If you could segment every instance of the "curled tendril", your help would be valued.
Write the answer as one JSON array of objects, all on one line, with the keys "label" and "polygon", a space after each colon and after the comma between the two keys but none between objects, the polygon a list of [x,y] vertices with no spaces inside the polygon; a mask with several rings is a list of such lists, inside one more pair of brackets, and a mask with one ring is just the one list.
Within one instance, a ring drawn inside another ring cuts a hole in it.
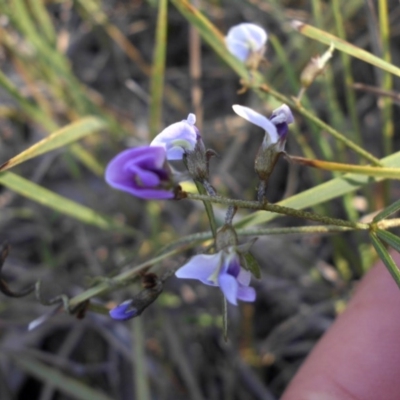
[{"label": "curled tendril", "polygon": [[37,281],[35,285],[35,294],[37,299],[41,304],[46,306],[50,306],[58,304],[64,309],[64,311],[71,315],[76,315],[77,318],[80,319],[84,318],[86,312],[91,302],[88,300],[78,304],[75,307],[71,308],[69,303],[70,299],[66,294],[61,294],[49,299],[43,299],[41,292],[41,281]]},{"label": "curled tendril", "polygon": [[[9,297],[16,298],[24,297],[34,292],[35,292],[36,298],[42,305],[49,306],[58,304],[69,314],[78,316],[76,318],[83,318],[89,305],[89,300],[79,304],[73,308],[70,307],[68,295],[62,294],[49,299],[44,299],[41,293],[41,282],[40,280],[33,284],[29,287],[19,292],[12,291],[2,275],[2,268],[7,257],[8,257],[10,250],[10,246],[5,240],[0,247],[0,292]],[[60,306],[56,310],[60,309]]]},{"label": "curled tendril", "polygon": [[32,293],[35,289],[35,285],[32,285],[24,290],[19,292],[16,292],[10,289],[8,285],[4,279],[2,275],[2,268],[5,261],[9,254],[10,248],[9,244],[7,242],[3,242],[0,248],[0,291],[5,295],[9,297],[16,298],[24,297]]}]

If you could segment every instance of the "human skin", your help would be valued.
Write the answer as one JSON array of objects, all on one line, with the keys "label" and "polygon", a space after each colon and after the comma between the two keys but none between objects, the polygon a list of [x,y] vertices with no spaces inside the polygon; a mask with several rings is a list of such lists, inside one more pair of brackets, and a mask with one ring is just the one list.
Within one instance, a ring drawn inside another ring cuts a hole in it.
[{"label": "human skin", "polygon": [[[400,290],[382,263],[378,263],[375,267],[371,269],[358,285],[354,295],[345,311],[339,316],[332,326],[317,344],[296,375],[280,400],[400,400]],[[400,254],[394,252],[392,256],[397,265],[400,265]]]}]

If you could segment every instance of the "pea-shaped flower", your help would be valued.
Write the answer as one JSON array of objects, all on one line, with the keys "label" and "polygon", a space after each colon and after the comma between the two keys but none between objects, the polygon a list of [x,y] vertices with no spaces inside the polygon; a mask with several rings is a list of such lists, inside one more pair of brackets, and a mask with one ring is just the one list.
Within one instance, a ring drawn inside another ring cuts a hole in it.
[{"label": "pea-shaped flower", "polygon": [[225,42],[229,52],[241,61],[244,62],[248,61],[253,55],[263,56],[268,36],[265,30],[257,25],[250,23],[242,23],[231,28],[225,38]]},{"label": "pea-shaped flower", "polygon": [[266,200],[266,193],[267,183],[279,157],[284,151],[288,129],[288,125],[294,121],[290,108],[284,104],[275,110],[274,110],[270,119],[247,107],[237,105],[233,105],[233,110],[240,116],[250,122],[264,129],[265,133],[263,141],[258,151],[255,161],[255,170],[260,180],[257,193],[258,201],[263,202]]},{"label": "pea-shaped flower", "polygon": [[111,160],[106,169],[105,175],[105,179],[109,185],[115,188],[129,193],[137,197],[145,199],[170,199],[174,197],[174,184],[170,170],[166,162],[166,150],[162,147],[141,146],[123,151]]},{"label": "pea-shaped flower", "polygon": [[192,279],[196,279],[207,285],[214,286],[219,286],[228,302],[237,306],[237,300],[249,302],[253,302],[256,296],[254,288],[250,287],[251,273],[240,266],[240,257],[235,248],[235,246],[231,246],[212,255],[197,255],[191,258],[188,263],[181,267],[175,274],[179,278]]},{"label": "pea-shaped flower", "polygon": [[239,105],[233,105],[232,108],[236,114],[250,122],[264,129],[265,135],[263,145],[266,148],[272,145],[276,145],[278,151],[283,151],[285,144],[288,131],[288,125],[294,122],[294,118],[290,109],[286,104],[284,104],[272,112],[270,119],[259,113],[247,107]]},{"label": "pea-shaped flower", "polygon": [[167,154],[167,160],[181,160],[185,152],[192,151],[195,147],[200,134],[198,129],[195,125],[196,119],[195,115],[191,113],[186,120],[172,124],[167,127],[160,133],[156,136],[150,144],[150,146],[160,146],[164,148]]}]

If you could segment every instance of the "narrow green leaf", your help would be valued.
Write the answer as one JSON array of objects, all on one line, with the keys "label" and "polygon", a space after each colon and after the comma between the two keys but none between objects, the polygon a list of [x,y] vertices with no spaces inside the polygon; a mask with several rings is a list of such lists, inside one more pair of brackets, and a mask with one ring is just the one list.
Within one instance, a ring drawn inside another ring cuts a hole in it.
[{"label": "narrow green leaf", "polygon": [[345,172],[365,175],[373,177],[381,177],[387,179],[391,179],[400,180],[400,168],[391,168],[379,167],[367,165],[358,165],[333,162],[315,159],[311,159],[295,156],[289,156],[292,161],[297,163],[303,165],[309,166],[314,168],[338,172]]},{"label": "narrow green leaf", "polygon": [[50,17],[47,11],[43,0],[31,0],[29,4],[30,5],[31,11],[37,22],[38,27],[40,28],[50,45],[56,47],[57,35]]},{"label": "narrow green leaf", "polygon": [[[365,185],[380,181],[384,178],[373,178],[356,174],[346,174],[342,176],[331,180],[277,203],[279,205],[289,207],[296,209],[303,209],[317,205],[354,191]],[[259,225],[270,221],[278,217],[278,215],[267,211],[258,211],[243,218],[235,224],[235,228],[242,228],[248,226]],[[385,167],[400,167],[400,151],[380,160]]]},{"label": "narrow green leaf", "polygon": [[101,119],[94,117],[88,117],[79,120],[53,133],[6,162],[0,166],[0,170],[1,172],[9,169],[21,163],[57,148],[64,146],[80,139],[85,136],[105,127],[105,123]]},{"label": "narrow green leaf", "polygon": [[293,21],[291,25],[303,35],[328,45],[334,44],[335,48],[363,61],[382,69],[395,75],[400,76],[400,69],[394,65],[352,44],[329,33],[299,21]]},{"label": "narrow green leaf", "polygon": [[383,241],[397,251],[400,252],[400,237],[399,237],[388,231],[379,229],[376,232],[377,236]]},{"label": "narrow green leaf", "polygon": [[61,213],[74,218],[84,223],[96,226],[103,229],[120,229],[124,227],[110,218],[102,215],[85,206],[79,204],[27,180],[14,173],[6,171],[0,174],[0,183],[8,188],[21,195],[50,208]]},{"label": "narrow green leaf", "polygon": [[261,277],[261,269],[259,264],[255,257],[249,252],[247,252],[247,253],[243,255],[247,269],[250,271],[255,278],[260,279]]},{"label": "narrow green leaf", "polygon": [[373,219],[373,222],[377,222],[385,219],[391,215],[395,213],[400,210],[400,200],[399,200],[387,207],[376,215]]},{"label": "narrow green leaf", "polygon": [[371,240],[376,251],[395,281],[400,289],[400,271],[387,250],[375,233],[371,232],[370,235]]},{"label": "narrow green leaf", "polygon": [[132,364],[134,367],[133,371],[134,377],[133,377],[135,397],[136,399],[147,400],[151,400],[151,394],[148,375],[146,357],[146,338],[143,319],[140,317],[131,321],[132,343]]},{"label": "narrow green leaf", "polygon": [[151,71],[150,94],[150,113],[149,126],[151,139],[159,132],[161,126],[163,94],[164,88],[164,78],[166,54],[167,38],[167,0],[159,0],[158,16],[156,34],[156,44],[154,52],[152,72]]},{"label": "narrow green leaf", "polygon": [[30,357],[25,356],[21,353],[17,354],[9,354],[8,355],[17,366],[29,374],[42,381],[55,387],[62,392],[78,400],[111,400],[113,399],[104,393],[89,386],[61,372],[57,371],[54,367],[50,367]]}]

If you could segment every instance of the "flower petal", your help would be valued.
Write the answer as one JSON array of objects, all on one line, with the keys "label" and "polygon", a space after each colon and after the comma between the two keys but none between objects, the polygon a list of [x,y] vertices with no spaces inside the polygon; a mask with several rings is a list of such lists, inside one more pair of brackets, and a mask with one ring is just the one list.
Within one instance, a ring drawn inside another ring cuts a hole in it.
[{"label": "flower petal", "polygon": [[251,279],[251,277],[252,275],[250,271],[246,270],[243,268],[242,267],[238,276],[237,275],[237,280],[239,283],[240,284],[244,286],[249,286]]},{"label": "flower petal", "polygon": [[136,316],[138,312],[139,311],[135,308],[129,309],[130,305],[132,304],[132,300],[127,300],[116,307],[109,311],[109,313],[112,318],[116,320],[127,320]]},{"label": "flower petal", "polygon": [[248,58],[251,52],[250,48],[244,43],[231,39],[230,40],[226,39],[226,44],[228,51],[238,59],[243,62],[245,62]]},{"label": "flower petal", "polygon": [[199,280],[205,284],[213,286],[217,286],[217,283],[212,281],[210,278],[215,272],[219,267],[221,263],[221,257],[220,252],[212,255],[205,255],[203,254],[192,257],[189,262],[184,265],[176,271],[175,275],[179,278],[190,279],[195,279]]},{"label": "flower petal", "polygon": [[277,124],[285,122],[285,123],[290,124],[294,122],[294,118],[292,113],[290,109],[286,104],[282,104],[281,106],[274,110],[270,119],[272,123],[276,125]]},{"label": "flower petal", "polygon": [[188,119],[170,125],[157,135],[150,144],[150,146],[161,146],[167,151],[167,160],[177,160],[182,159],[185,149],[193,150],[196,144],[198,134],[198,130],[194,125],[196,118],[194,114],[189,114]]},{"label": "flower petal", "polygon": [[263,50],[268,37],[268,36],[264,29],[254,24],[248,23],[241,23],[231,28],[225,38],[225,42],[229,52],[239,59],[243,62],[246,61],[252,52],[259,52]]},{"label": "flower petal", "polygon": [[221,273],[218,279],[219,285],[226,298],[228,302],[234,305],[237,305],[237,295],[239,287],[239,285],[235,277],[226,273]]},{"label": "flower petal", "polygon": [[237,293],[237,299],[248,302],[252,302],[255,301],[256,297],[256,293],[254,288],[250,287],[243,286],[239,286]]},{"label": "flower petal", "polygon": [[174,197],[173,189],[167,190],[164,185],[172,185],[170,171],[164,167],[166,156],[165,148],[158,146],[142,146],[123,151],[113,158],[107,166],[105,173],[105,179],[108,184],[115,188],[129,193],[137,197],[145,199],[170,199]]},{"label": "flower petal", "polygon": [[276,143],[279,138],[277,130],[275,125],[266,117],[247,107],[239,105],[233,105],[232,107],[235,113],[241,117],[254,124],[264,129],[267,134],[269,135],[271,143]]}]

